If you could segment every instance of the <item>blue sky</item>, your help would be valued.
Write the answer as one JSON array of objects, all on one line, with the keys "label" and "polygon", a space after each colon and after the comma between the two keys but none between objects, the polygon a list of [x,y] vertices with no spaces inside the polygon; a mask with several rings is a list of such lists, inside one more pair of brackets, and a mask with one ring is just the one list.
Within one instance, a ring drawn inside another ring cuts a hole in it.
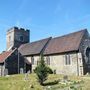
[{"label": "blue sky", "polygon": [[82,29],[87,28],[90,33],[90,0],[0,0],[0,52],[1,52],[6,49],[6,31],[10,28],[14,26],[22,27],[28,29],[30,29],[30,40],[33,41],[37,40],[51,36],[54,37],[59,36],[72,32],[77,31]]}]

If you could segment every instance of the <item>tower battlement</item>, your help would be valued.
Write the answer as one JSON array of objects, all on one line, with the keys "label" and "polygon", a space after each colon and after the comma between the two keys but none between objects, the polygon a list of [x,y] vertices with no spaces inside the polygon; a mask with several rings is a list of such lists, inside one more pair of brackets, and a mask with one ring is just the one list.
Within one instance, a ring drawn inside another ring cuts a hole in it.
[{"label": "tower battlement", "polygon": [[29,42],[30,30],[22,28],[14,27],[10,28],[7,32],[6,38],[7,46],[7,50],[9,50],[13,48],[17,48],[22,44],[28,43]]}]

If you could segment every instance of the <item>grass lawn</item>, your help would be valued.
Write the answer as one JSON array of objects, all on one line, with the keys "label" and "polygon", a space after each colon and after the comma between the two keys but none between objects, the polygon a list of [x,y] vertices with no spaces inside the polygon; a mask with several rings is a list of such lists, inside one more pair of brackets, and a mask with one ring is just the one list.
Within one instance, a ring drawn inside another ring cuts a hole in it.
[{"label": "grass lawn", "polygon": [[63,77],[62,75],[53,75],[53,74],[48,76],[48,80],[45,82],[45,86],[41,86],[38,82],[36,78],[37,78],[35,74],[31,74],[28,76],[28,80],[25,80],[25,75],[13,75],[5,77],[0,77],[0,90],[90,90],[90,76],[79,77],[73,76],[69,76],[68,79],[69,80],[67,84],[67,82],[63,83],[65,82],[62,83]]}]

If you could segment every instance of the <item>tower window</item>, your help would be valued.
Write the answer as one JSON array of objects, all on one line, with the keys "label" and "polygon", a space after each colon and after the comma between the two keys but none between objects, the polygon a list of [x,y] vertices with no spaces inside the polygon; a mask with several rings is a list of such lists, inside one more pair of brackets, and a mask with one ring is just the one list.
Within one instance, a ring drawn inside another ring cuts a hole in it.
[{"label": "tower window", "polygon": [[24,37],[22,36],[21,35],[19,39],[21,40],[19,41],[24,41]]}]

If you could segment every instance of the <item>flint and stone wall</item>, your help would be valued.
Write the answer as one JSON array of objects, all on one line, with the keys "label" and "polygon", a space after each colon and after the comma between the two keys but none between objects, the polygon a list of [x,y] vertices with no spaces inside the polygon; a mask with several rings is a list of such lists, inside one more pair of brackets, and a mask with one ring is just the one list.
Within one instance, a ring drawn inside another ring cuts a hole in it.
[{"label": "flint and stone wall", "polygon": [[[65,65],[65,54],[61,55],[49,55],[50,59],[50,65],[49,65],[53,71],[56,71],[56,74],[60,74],[71,75],[76,75],[80,76],[83,75],[83,66],[82,57],[81,53],[70,53],[70,58],[71,64],[69,65]],[[39,60],[40,60],[40,57],[38,56],[34,56],[34,64],[32,64],[32,72],[34,70],[37,65]],[[31,55],[30,57],[26,57],[28,62],[32,63],[31,60]],[[46,62],[46,57],[48,56],[45,56],[45,60]]]},{"label": "flint and stone wall", "polygon": [[31,58],[33,56],[24,57],[26,58],[26,61],[25,61],[27,64],[32,64],[32,72],[33,72],[33,71],[37,65],[39,60],[40,60],[40,56],[34,56],[33,59],[33,61],[34,59],[33,64],[32,63]]},{"label": "flint and stone wall", "polygon": [[51,55],[50,58],[50,66],[53,70],[54,71],[55,69],[56,73],[56,74],[60,74],[71,75],[83,75],[83,70],[82,57],[80,53],[70,53],[70,63],[71,61],[70,65],[66,65],[65,62],[65,55]]}]

